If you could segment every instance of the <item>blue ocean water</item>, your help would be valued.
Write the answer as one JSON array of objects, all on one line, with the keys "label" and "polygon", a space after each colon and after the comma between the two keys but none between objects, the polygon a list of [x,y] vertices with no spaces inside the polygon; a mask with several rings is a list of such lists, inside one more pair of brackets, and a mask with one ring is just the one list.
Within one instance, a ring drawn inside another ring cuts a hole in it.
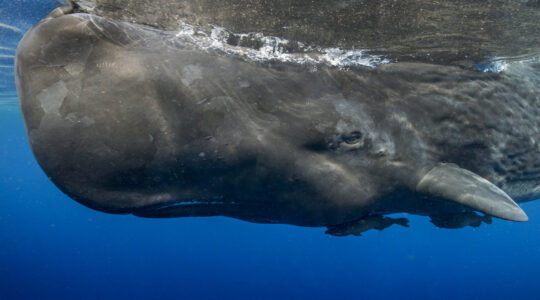
[{"label": "blue ocean water", "polygon": [[535,298],[540,295],[538,280],[540,263],[540,201],[525,203],[521,206],[529,214],[530,222],[518,223],[494,219],[493,224],[454,230],[436,228],[423,217],[407,216],[411,221],[410,228],[395,226],[381,232],[369,230],[360,237],[336,237],[325,235],[323,228],[307,228],[284,225],[259,225],[222,217],[202,218],[145,219],[127,215],[113,215],[101,213],[82,206],[61,193],[45,176],[34,159],[27,141],[13,83],[13,57],[16,46],[23,33],[56,6],[52,0],[0,1],[0,299],[137,299],[160,298],[187,299],[500,299]]}]

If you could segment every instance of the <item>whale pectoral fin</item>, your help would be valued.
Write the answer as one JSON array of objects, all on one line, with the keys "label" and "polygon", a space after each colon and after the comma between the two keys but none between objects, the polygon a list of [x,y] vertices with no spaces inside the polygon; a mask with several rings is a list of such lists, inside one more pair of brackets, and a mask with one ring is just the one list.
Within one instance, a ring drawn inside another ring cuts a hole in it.
[{"label": "whale pectoral fin", "polygon": [[499,218],[515,221],[527,221],[528,217],[520,207],[502,190],[487,180],[467,170],[461,168],[453,164],[440,164],[425,174],[416,187],[416,191],[433,196],[451,200],[474,209]]}]

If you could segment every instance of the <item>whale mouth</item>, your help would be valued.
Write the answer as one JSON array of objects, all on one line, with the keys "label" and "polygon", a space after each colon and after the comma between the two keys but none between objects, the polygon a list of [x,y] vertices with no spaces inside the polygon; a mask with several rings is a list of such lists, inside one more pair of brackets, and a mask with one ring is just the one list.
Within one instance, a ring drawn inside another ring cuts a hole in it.
[{"label": "whale mouth", "polygon": [[225,216],[232,217],[250,222],[261,223],[281,223],[274,219],[265,217],[264,213],[259,213],[266,210],[260,204],[252,203],[240,203],[233,201],[227,201],[221,197],[207,199],[193,199],[155,205],[152,205],[137,209],[131,212],[134,216],[148,218],[166,218],[189,217],[202,217]]},{"label": "whale mouth", "polygon": [[138,209],[132,212],[133,215],[141,217],[154,218],[194,217],[205,216],[214,216],[222,214],[225,207],[237,207],[239,204],[228,203],[217,199],[208,201],[196,200],[192,200],[187,200],[157,205],[153,205]]},{"label": "whale mouth", "polygon": [[204,199],[189,199],[172,202],[160,204],[152,205],[136,210],[139,211],[158,211],[178,208],[183,207],[201,206],[202,207],[206,206],[211,207],[211,206],[230,205],[236,205],[236,202],[226,202],[223,197],[214,197],[216,198]]}]

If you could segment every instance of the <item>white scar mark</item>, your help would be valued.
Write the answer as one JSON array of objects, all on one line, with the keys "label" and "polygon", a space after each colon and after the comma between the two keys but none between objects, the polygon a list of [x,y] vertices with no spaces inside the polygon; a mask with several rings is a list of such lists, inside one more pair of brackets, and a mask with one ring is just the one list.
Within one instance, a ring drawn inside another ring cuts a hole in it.
[{"label": "white scar mark", "polygon": [[100,69],[109,69],[117,67],[115,62],[101,62],[97,64],[96,63],[96,67]]},{"label": "white scar mark", "polygon": [[0,23],[0,28],[3,28],[11,30],[15,32],[22,33],[23,33],[23,30],[22,30],[17,27],[9,25],[2,23]]}]

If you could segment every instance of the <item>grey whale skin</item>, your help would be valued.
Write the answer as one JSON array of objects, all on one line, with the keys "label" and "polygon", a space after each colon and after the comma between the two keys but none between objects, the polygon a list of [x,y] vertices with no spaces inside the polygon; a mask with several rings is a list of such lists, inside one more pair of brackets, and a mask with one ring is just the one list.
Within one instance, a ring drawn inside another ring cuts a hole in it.
[{"label": "grey whale skin", "polygon": [[489,216],[526,222],[527,216],[516,203],[540,197],[540,100],[540,62],[518,63],[501,73],[484,73],[463,67],[415,62],[400,62],[371,68],[359,66],[342,69],[325,64],[313,65],[274,61],[259,61],[213,49],[204,49],[187,39],[178,38],[175,33],[84,13],[72,13],[70,6],[56,10],[26,33],[16,52],[16,77],[20,103],[31,148],[42,169],[61,190],[80,203],[97,210],[113,213],[131,213],[142,217],[228,216],[253,222],[294,224],[304,226],[328,226],[328,233],[338,235],[357,234],[372,228],[381,230],[395,224],[407,226],[406,218],[394,219],[383,215],[401,212],[429,216],[436,226],[452,228],[490,223]]}]

